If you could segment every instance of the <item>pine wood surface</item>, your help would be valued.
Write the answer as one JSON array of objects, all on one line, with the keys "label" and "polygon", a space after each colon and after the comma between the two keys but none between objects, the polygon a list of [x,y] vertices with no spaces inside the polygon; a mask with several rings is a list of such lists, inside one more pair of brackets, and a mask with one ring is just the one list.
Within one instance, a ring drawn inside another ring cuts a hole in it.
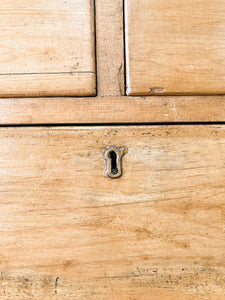
[{"label": "pine wood surface", "polygon": [[[86,68],[68,76],[39,74],[19,75],[23,83],[19,86],[14,75],[3,75],[0,89],[10,97],[18,89],[27,93],[15,96],[66,95],[73,95],[74,91],[81,96],[95,95],[95,55],[97,63],[97,97],[0,98],[0,125],[63,124],[117,124],[135,123],[139,126],[29,127],[0,127],[0,299],[33,299],[162,300],[220,300],[225,297],[224,280],[224,230],[224,161],[225,125],[141,126],[137,123],[189,122],[224,122],[225,108],[224,96],[140,97],[124,97],[124,87],[123,0],[95,0],[95,10],[92,1],[68,1],[61,2],[57,0],[44,5],[47,14],[41,19],[44,23],[39,28],[53,23],[51,19],[47,25],[49,13],[48,7],[55,6],[51,13],[56,14],[55,5],[60,4],[57,16],[50,15],[58,22],[58,13],[68,28],[79,25],[90,33],[87,38],[82,29],[78,34],[83,42],[72,44],[75,40],[68,38],[65,44],[73,48],[89,42],[92,48],[78,49],[83,57],[78,67],[91,66],[91,70]],[[103,153],[110,145],[127,148],[127,152],[122,160],[123,176],[119,179],[109,179],[106,174],[106,167]],[[39,5],[44,1],[17,2],[13,4],[21,7],[25,4]],[[94,53],[94,10],[96,19],[96,53]],[[222,32],[223,20],[212,24]],[[209,22],[218,17],[213,8]],[[76,3],[80,3],[82,9],[69,9]],[[32,26],[38,18],[32,16],[28,26]],[[7,91],[4,82],[6,78],[12,92]],[[66,58],[63,52],[57,52],[61,59]],[[217,61],[221,56],[222,50],[218,48]],[[53,60],[49,66],[55,67],[58,62]],[[60,47],[64,47],[61,39],[56,41]],[[40,91],[40,78],[45,78]],[[86,51],[92,50],[89,61]],[[25,10],[27,19],[30,12]],[[40,94],[35,92],[38,85]],[[66,30],[61,37],[70,32]],[[72,13],[80,17],[73,18]],[[70,25],[66,23],[72,17]]]},{"label": "pine wood surface", "polygon": [[98,96],[115,96],[124,95],[125,91],[124,72],[124,46],[123,5],[123,0],[95,0],[96,18],[96,48],[97,70],[97,78]]},{"label": "pine wood surface", "polygon": [[120,97],[59,98],[28,98],[0,99],[0,125],[14,125],[18,124],[22,125],[43,124],[111,124],[119,123],[121,124],[132,123],[151,123],[204,122],[223,122],[225,114],[225,96],[164,96],[132,97],[122,96]]},{"label": "pine wood surface", "polygon": [[[92,123],[96,124],[103,123],[129,123],[182,122],[224,122],[225,108],[225,100],[224,96],[186,96],[174,97],[164,96],[156,97],[152,96],[144,97],[124,97],[124,78],[123,74],[124,64],[123,41],[123,18],[121,9],[124,1],[120,0],[110,2],[103,0],[95,0],[96,27],[96,43],[97,73],[98,96],[81,98],[76,97],[46,98],[9,98],[11,99],[0,98],[0,125],[21,124],[65,124]],[[62,86],[60,84],[55,87],[54,92]]]},{"label": "pine wood surface", "polygon": [[95,53],[94,4],[93,0],[52,0],[46,1],[42,0],[36,1],[25,0],[21,1],[6,0],[2,0],[0,4],[0,26],[1,30],[0,43],[0,96],[4,97],[21,96],[19,97],[36,96],[88,96],[95,95],[96,91],[95,68]]},{"label": "pine wood surface", "polygon": [[[192,126],[138,126],[72,127],[0,128],[0,135],[0,262],[0,299],[110,299],[131,300],[214,299],[223,299],[225,295],[224,283],[225,227],[224,219],[225,207],[224,203],[225,157],[225,125]],[[127,148],[127,152],[123,158],[123,176],[118,179],[107,178],[103,152],[110,145]]]},{"label": "pine wood surface", "polygon": [[225,94],[225,42],[224,38],[225,20],[225,0],[174,0],[170,1],[164,0],[125,0],[126,61],[127,77],[127,94],[130,95],[191,95],[206,95]]}]

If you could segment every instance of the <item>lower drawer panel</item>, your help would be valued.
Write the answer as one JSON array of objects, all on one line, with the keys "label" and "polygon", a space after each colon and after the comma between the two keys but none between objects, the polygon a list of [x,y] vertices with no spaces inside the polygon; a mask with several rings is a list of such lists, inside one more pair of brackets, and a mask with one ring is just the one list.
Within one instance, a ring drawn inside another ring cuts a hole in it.
[{"label": "lower drawer panel", "polygon": [[[117,300],[223,299],[225,293],[225,126],[192,126],[175,126],[56,127],[48,128],[42,127],[0,128],[0,299],[80,299]],[[106,148],[112,146],[127,148],[122,160],[123,176],[113,180],[107,176],[105,160],[103,154]]]}]

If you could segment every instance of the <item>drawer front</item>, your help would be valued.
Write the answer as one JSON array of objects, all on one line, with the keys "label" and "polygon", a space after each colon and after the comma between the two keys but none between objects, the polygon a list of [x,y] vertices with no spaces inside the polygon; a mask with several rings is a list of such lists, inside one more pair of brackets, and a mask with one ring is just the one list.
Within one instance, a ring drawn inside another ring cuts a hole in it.
[{"label": "drawer front", "polygon": [[127,93],[131,95],[174,94],[225,94],[225,42],[224,38],[225,18],[225,0],[186,0],[178,1],[174,0],[170,1],[164,0],[125,0],[126,53],[127,67]]},{"label": "drawer front", "polygon": [[[145,299],[152,300],[167,299],[222,299],[225,295],[224,277],[225,267],[224,259],[225,239],[225,205],[224,201],[225,185],[225,126],[162,126],[116,127],[30,128],[0,128],[0,264],[0,299]],[[123,174],[120,178],[112,179],[107,176],[105,160],[103,156],[105,149],[112,145],[126,149],[122,161]]]},{"label": "drawer front", "polygon": [[37,1],[23,0],[25,1],[2,0],[0,4],[0,13],[1,17],[0,22],[1,31],[0,42],[0,70],[0,96],[81,96],[94,95],[96,86],[95,79],[94,28],[94,15],[93,0],[70,0],[66,1],[58,0],[51,0],[47,1],[41,0]]}]

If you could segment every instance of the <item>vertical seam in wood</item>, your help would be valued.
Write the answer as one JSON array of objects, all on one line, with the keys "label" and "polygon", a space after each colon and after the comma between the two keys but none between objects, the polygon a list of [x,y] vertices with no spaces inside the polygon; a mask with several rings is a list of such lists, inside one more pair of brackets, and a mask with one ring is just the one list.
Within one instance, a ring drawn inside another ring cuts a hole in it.
[{"label": "vertical seam in wood", "polygon": [[128,49],[127,32],[126,34],[127,26],[127,22],[126,17],[127,13],[126,8],[126,0],[123,0],[123,33],[124,51],[124,95],[127,95],[127,83],[129,83],[129,69],[127,65],[128,61],[127,60]]},{"label": "vertical seam in wood", "polygon": [[96,97],[98,94],[98,74],[97,69],[98,71],[97,62],[97,39],[96,28],[97,30],[96,19],[97,14],[96,11],[96,0],[92,0],[93,9],[93,13],[94,17],[93,15],[94,20],[93,21],[94,31],[93,35],[94,41],[94,50],[95,66],[95,70],[96,86]]}]

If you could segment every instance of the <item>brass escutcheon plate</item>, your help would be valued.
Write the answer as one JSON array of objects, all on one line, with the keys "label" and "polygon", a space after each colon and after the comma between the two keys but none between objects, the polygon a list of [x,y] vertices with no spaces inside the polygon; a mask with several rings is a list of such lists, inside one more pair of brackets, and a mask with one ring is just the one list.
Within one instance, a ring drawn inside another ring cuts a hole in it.
[{"label": "brass escutcheon plate", "polygon": [[107,176],[111,178],[118,178],[122,176],[122,158],[125,154],[127,151],[127,149],[123,147],[124,148],[118,148],[114,146],[110,146],[110,147],[106,149],[104,153],[104,157],[106,161]]}]

